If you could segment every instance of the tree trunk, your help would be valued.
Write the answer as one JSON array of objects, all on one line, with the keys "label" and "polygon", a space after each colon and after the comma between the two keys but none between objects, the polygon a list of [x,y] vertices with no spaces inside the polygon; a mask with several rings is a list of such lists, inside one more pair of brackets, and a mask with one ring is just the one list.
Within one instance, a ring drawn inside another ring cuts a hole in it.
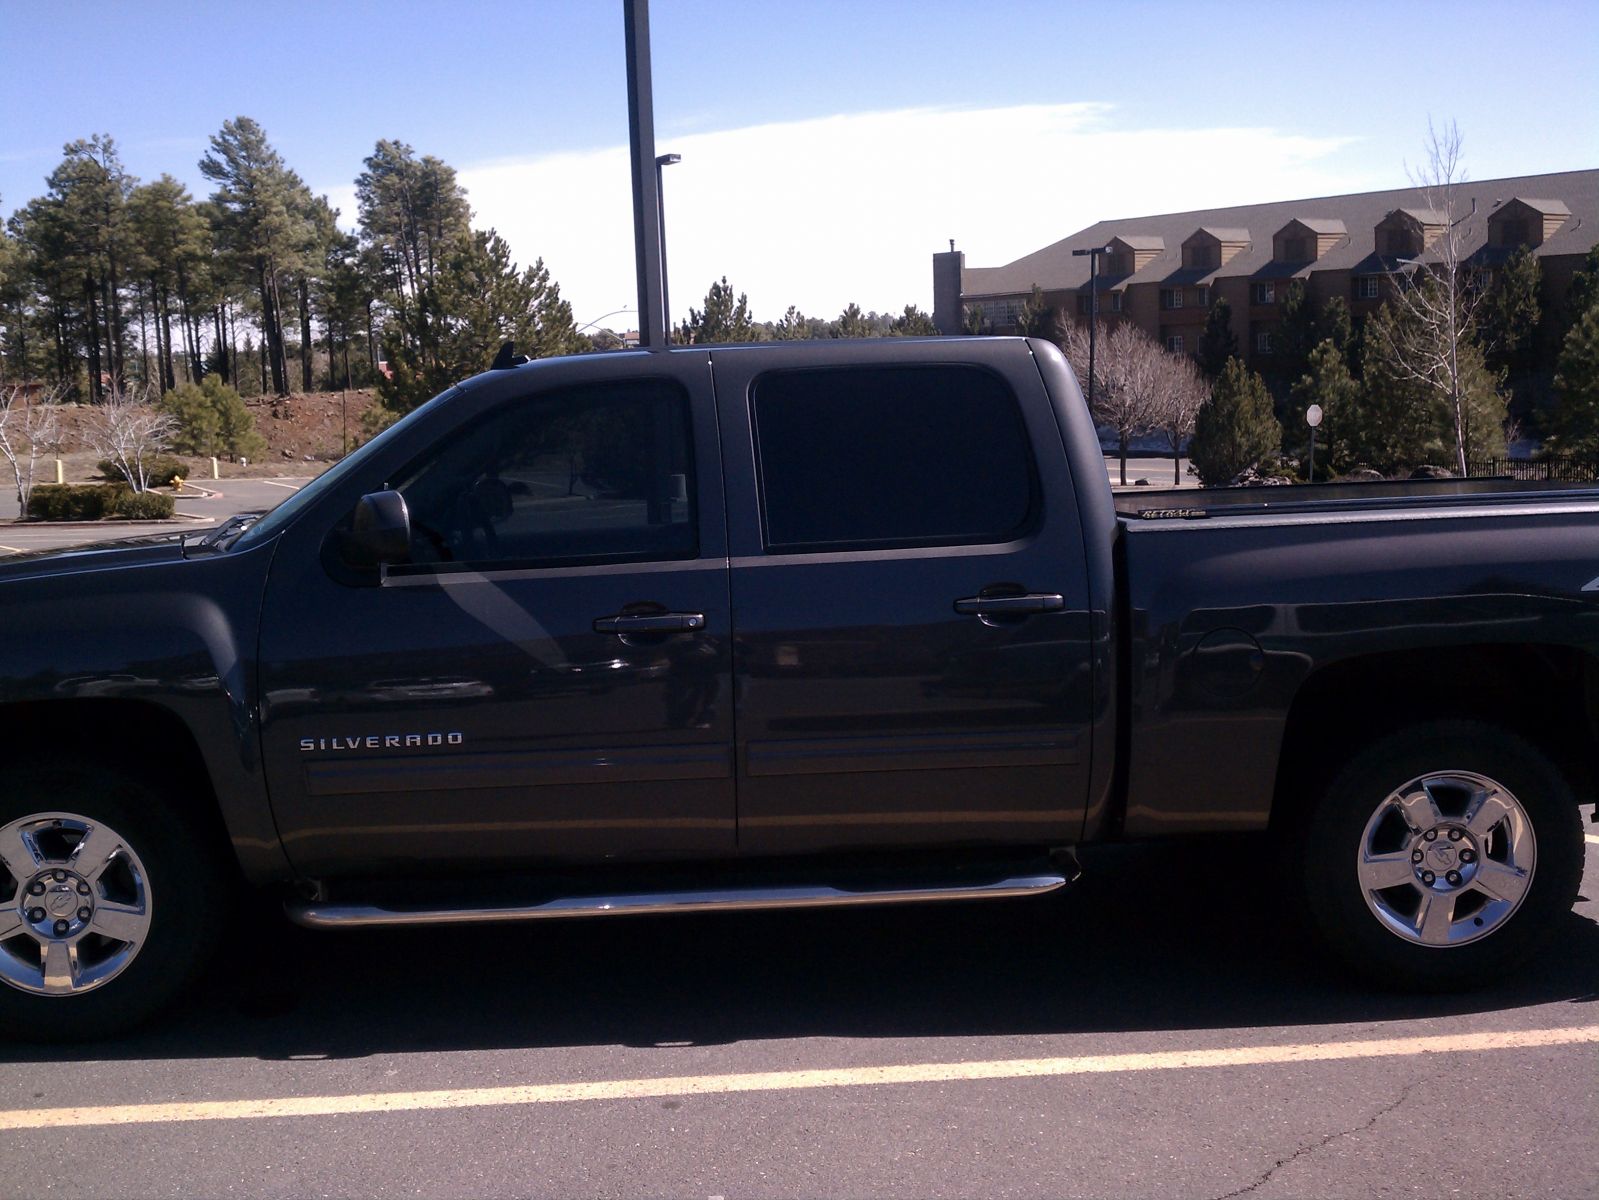
[{"label": "tree trunk", "polygon": [[224,384],[231,384],[231,364],[226,342],[222,305],[214,305],[211,313],[220,376]]},{"label": "tree trunk", "polygon": [[[262,308],[263,354],[270,368],[273,394],[281,396],[287,394],[278,318],[275,280],[265,260],[258,260],[258,277]],[[267,390],[263,378],[263,394]]]},{"label": "tree trunk", "polygon": [[108,295],[108,311],[110,332],[112,340],[111,369],[113,382],[119,390],[125,385],[125,365],[123,356],[124,326],[120,302],[119,285],[115,255],[108,250],[107,254],[108,268],[106,284]]},{"label": "tree trunk", "polygon": [[378,361],[375,341],[372,311],[373,301],[369,299],[366,304],[366,323],[367,329],[370,376],[373,381],[377,374],[377,365]]},{"label": "tree trunk", "polygon": [[1121,486],[1127,486],[1128,439],[1126,433],[1120,433],[1118,439],[1120,470],[1120,480]]},{"label": "tree trunk", "polygon": [[302,390],[307,393],[313,390],[312,346],[308,279],[302,274],[298,281],[301,326],[302,380]]},{"label": "tree trunk", "polygon": [[88,366],[91,402],[98,404],[102,399],[99,316],[96,304],[96,285],[92,275],[85,275],[85,294],[87,302],[87,310],[89,362]]}]

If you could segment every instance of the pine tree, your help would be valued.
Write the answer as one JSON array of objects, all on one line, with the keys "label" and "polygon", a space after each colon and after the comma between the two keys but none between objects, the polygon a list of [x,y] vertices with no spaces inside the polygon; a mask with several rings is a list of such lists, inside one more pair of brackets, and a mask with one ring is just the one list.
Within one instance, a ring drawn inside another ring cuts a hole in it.
[{"label": "pine tree", "polygon": [[[1348,448],[1344,428],[1351,420],[1358,406],[1359,386],[1351,375],[1342,349],[1330,338],[1323,340],[1310,354],[1307,371],[1294,386],[1290,394],[1289,413],[1301,417],[1313,405],[1321,406],[1323,417],[1320,434],[1324,455],[1323,464],[1336,469],[1348,461]],[[1307,425],[1304,439],[1308,451],[1309,436]]]},{"label": "pine tree", "polygon": [[756,336],[755,324],[748,308],[747,297],[742,292],[736,297],[724,275],[719,281],[710,285],[702,311],[690,308],[689,317],[679,328],[677,340],[687,344],[725,343],[740,343],[752,341]]},{"label": "pine tree", "polygon": [[938,330],[930,316],[914,304],[907,304],[902,314],[893,320],[890,329],[892,336],[937,336]]},{"label": "pine tree", "polygon": [[1476,332],[1490,369],[1505,377],[1513,390],[1522,393],[1529,389],[1534,371],[1537,334],[1542,316],[1540,298],[1542,275],[1539,261],[1527,247],[1520,247],[1495,271],[1493,282],[1476,310]]},{"label": "pine tree", "polygon": [[792,304],[782,318],[772,329],[772,335],[775,340],[803,340],[810,336],[807,318]]},{"label": "pine tree", "polygon": [[1045,338],[1052,338],[1056,336],[1057,317],[1055,310],[1046,302],[1041,286],[1034,284],[1031,289],[1031,294],[1023,306],[1018,317],[1017,332],[1023,336]]},{"label": "pine tree", "polygon": [[311,240],[309,232],[313,199],[299,176],[287,167],[256,121],[243,116],[227,121],[210,140],[211,149],[199,162],[201,173],[218,186],[211,198],[220,243],[232,256],[236,270],[253,284],[259,297],[262,332],[268,356],[273,388],[278,395],[288,395],[287,360],[283,320],[294,278],[302,271]]},{"label": "pine tree", "polygon": [[1599,303],[1591,305],[1566,336],[1558,362],[1554,382],[1558,403],[1555,441],[1561,451],[1591,453],[1599,452]]},{"label": "pine tree", "polygon": [[1220,376],[1229,360],[1238,357],[1238,342],[1231,329],[1231,306],[1225,298],[1218,297],[1214,301],[1207,315],[1206,322],[1198,340],[1196,359],[1207,379],[1214,380]]},{"label": "pine tree", "polygon": [[563,300],[541,259],[520,272],[511,258],[508,244],[494,231],[476,231],[447,249],[435,248],[443,261],[435,263],[436,282],[423,286],[415,304],[396,316],[385,327],[384,350],[392,375],[376,381],[380,405],[372,420],[379,426],[409,411],[459,379],[487,369],[504,342],[511,341],[518,352],[532,358],[581,353],[589,341],[576,331],[570,304]]},{"label": "pine tree", "polygon": [[845,308],[836,323],[833,335],[838,338],[864,338],[874,336],[874,331],[867,317],[856,303],[852,301]]},{"label": "pine tree", "polygon": [[1279,452],[1282,430],[1273,410],[1271,398],[1262,378],[1248,369],[1240,359],[1229,359],[1213,390],[1210,400],[1198,411],[1190,452],[1191,461],[1204,486],[1224,485],[1240,473]]}]

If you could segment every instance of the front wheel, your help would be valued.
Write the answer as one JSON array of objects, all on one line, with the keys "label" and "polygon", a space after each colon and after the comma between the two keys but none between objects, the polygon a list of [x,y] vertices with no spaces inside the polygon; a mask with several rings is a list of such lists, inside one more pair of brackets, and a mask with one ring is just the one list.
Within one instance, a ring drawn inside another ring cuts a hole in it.
[{"label": "front wheel", "polygon": [[1583,838],[1575,799],[1563,776],[1544,754],[1514,734],[1482,722],[1434,722],[1395,733],[1358,752],[1322,795],[1303,834],[1304,894],[1312,918],[1328,944],[1359,973],[1386,984],[1431,991],[1483,985],[1501,981],[1549,935],[1576,898],[1583,864]]},{"label": "front wheel", "polygon": [[0,777],[0,1029],[21,1040],[79,1040],[117,1033],[147,1018],[169,1002],[195,977],[218,937],[233,890],[210,838],[144,786],[98,771],[62,768],[11,771]]}]

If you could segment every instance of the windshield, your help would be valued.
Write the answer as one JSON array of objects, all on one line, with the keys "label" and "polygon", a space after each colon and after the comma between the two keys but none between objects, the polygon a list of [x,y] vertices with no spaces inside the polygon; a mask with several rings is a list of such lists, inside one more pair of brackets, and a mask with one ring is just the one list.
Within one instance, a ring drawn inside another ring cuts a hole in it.
[{"label": "windshield", "polygon": [[424,414],[437,407],[460,389],[453,386],[411,412],[374,438],[333,465],[329,469],[247,527],[233,544],[233,548],[240,549],[257,544],[276,535],[325,492],[337,486],[347,475],[356,470],[393,437]]}]

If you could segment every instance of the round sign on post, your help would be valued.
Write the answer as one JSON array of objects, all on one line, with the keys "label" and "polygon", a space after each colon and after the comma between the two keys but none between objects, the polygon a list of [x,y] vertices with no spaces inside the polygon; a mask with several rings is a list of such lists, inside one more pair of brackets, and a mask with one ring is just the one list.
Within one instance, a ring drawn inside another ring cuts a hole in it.
[{"label": "round sign on post", "polygon": [[1319,405],[1313,404],[1306,409],[1306,420],[1310,430],[1310,443],[1309,466],[1306,482],[1315,483],[1315,448],[1316,430],[1322,422],[1323,410]]}]

